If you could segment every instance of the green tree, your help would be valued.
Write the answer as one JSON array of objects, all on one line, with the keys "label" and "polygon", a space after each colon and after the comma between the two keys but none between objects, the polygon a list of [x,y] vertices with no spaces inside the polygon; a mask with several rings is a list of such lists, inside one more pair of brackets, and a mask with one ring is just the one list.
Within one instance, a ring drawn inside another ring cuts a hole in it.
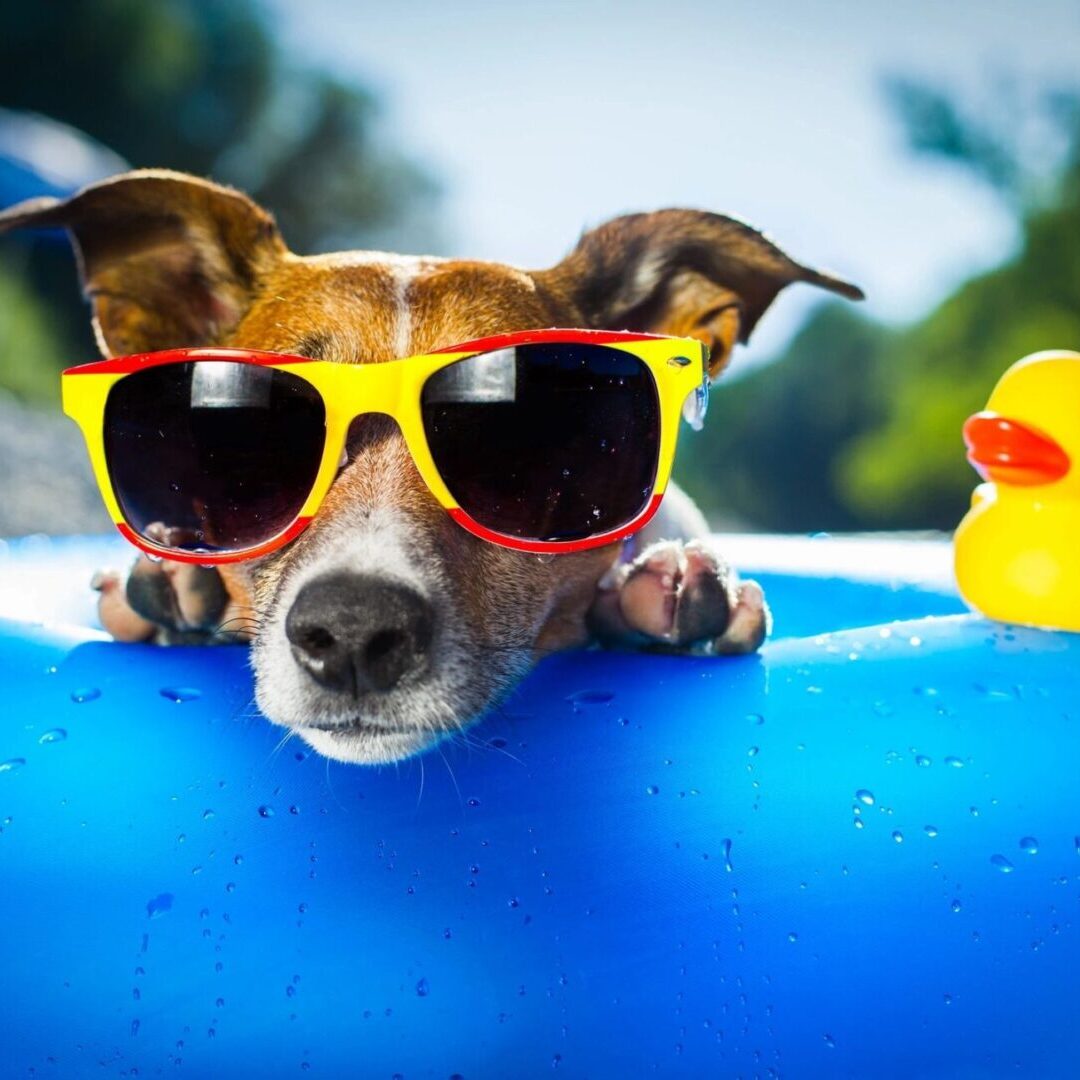
[{"label": "green tree", "polygon": [[719,520],[736,520],[761,528],[791,530],[954,527],[964,513],[977,478],[965,459],[960,434],[965,417],[982,407],[997,379],[1012,362],[1037,349],[1080,347],[1080,93],[1066,88],[1023,93],[1006,85],[977,108],[964,107],[944,90],[892,79],[886,90],[914,153],[966,170],[990,186],[1017,215],[1021,238],[1018,252],[1005,264],[966,283],[917,324],[888,328],[841,307],[822,306],[779,359],[722,388],[704,433],[685,448],[678,475]]},{"label": "green tree", "polygon": [[[396,151],[381,131],[378,101],[363,87],[298,67],[276,41],[263,9],[252,0],[52,0],[48,3],[8,5],[0,38],[0,106],[45,114],[81,129],[138,167],[171,167],[239,186],[275,211],[289,245],[301,253],[367,244],[438,247],[435,223],[438,189],[428,172]],[[55,342],[46,356],[93,357],[86,315],[75,294],[70,256],[57,245],[36,244],[26,265],[11,265],[21,241],[14,239],[0,248],[0,282],[20,273],[44,299]],[[14,377],[12,365],[27,360],[0,353],[0,383],[34,397],[55,385],[55,371],[42,369],[41,380]],[[14,337],[11,314],[0,308],[0,342]]]}]

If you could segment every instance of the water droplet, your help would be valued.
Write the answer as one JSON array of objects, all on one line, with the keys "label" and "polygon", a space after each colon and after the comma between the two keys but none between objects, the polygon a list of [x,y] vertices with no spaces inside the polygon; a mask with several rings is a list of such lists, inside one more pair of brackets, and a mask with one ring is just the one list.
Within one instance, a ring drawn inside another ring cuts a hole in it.
[{"label": "water droplet", "polygon": [[212,809],[205,809],[202,815],[203,820],[208,820],[212,819],[216,815]]},{"label": "water droplet", "polygon": [[872,806],[875,802],[875,798],[873,793],[867,789],[858,789],[855,794],[855,798],[859,801],[868,806]]},{"label": "water droplet", "polygon": [[305,914],[309,910],[309,906],[306,902],[302,902],[298,904],[298,909],[297,909],[300,914]]},{"label": "water droplet", "polygon": [[823,1040],[828,1048],[835,1048],[836,1044],[832,1036],[828,1033],[823,1033]]},{"label": "water droplet", "polygon": [[990,859],[991,864],[997,868],[1001,873],[1011,873],[1016,869],[1013,863],[1003,855],[999,854],[994,854]]},{"label": "water droplet", "polygon": [[920,767],[930,767],[932,763],[932,759],[925,755],[917,755],[915,758],[916,765]]},{"label": "water droplet", "polygon": [[950,1007],[953,1001],[952,995],[948,993],[943,993],[943,1004]]},{"label": "water droplet", "polygon": [[286,996],[290,998],[294,997],[296,993],[296,989],[294,985],[288,984],[285,988],[285,992]]},{"label": "water droplet", "polygon": [[65,729],[59,728],[48,730],[41,735],[38,742],[43,745],[65,741],[67,738],[67,733]]},{"label": "water droplet", "polygon": [[220,1009],[225,1006],[225,1001],[223,997],[218,997],[215,1002],[215,1007]]},{"label": "water droplet", "polygon": [[1025,836],[1020,840],[1019,845],[1023,851],[1031,855],[1036,855],[1038,852],[1038,842],[1037,838],[1030,836]]},{"label": "water droplet", "polygon": [[421,978],[416,984],[415,988],[417,996],[422,997],[427,997],[430,991],[430,986],[427,978]]},{"label": "water droplet", "polygon": [[162,893],[148,901],[146,905],[147,914],[149,918],[154,918],[159,917],[171,909],[174,899],[174,895],[169,893]]},{"label": "water droplet", "polygon": [[953,913],[958,913],[962,910],[962,906],[960,900],[954,898],[950,904],[950,908]]},{"label": "water droplet", "polygon": [[722,842],[722,849],[724,857],[725,870],[730,873],[733,872],[733,867],[730,856],[731,856],[732,841],[726,837]]},{"label": "water droplet", "polygon": [[891,835],[893,840],[898,844],[902,843],[904,839],[902,832],[899,830],[894,830]]},{"label": "water droplet", "polygon": [[198,699],[201,695],[201,691],[197,689],[189,687],[166,687],[159,690],[160,695],[165,698],[178,704],[192,701]]},{"label": "water droplet", "polygon": [[86,703],[97,699],[101,697],[101,690],[94,687],[83,687],[71,691],[70,696],[71,700],[75,703]]},{"label": "water droplet", "polygon": [[0,763],[0,774],[15,772],[25,766],[26,762],[25,758],[12,758]]},{"label": "water droplet", "polygon": [[765,721],[765,717],[761,714],[757,713],[747,714],[747,720],[752,724],[756,726],[764,725]]},{"label": "water droplet", "polygon": [[597,706],[609,703],[615,696],[613,692],[602,690],[584,690],[569,695],[566,699],[572,706]]},{"label": "water droplet", "polygon": [[289,813],[295,816],[299,815],[300,811],[299,807],[296,805],[290,805],[289,809]]},{"label": "water droplet", "polygon": [[969,806],[969,814],[974,817],[979,817],[979,811],[978,807],[974,806]]},{"label": "water droplet", "polygon": [[272,807],[268,805],[260,805],[258,808],[258,813],[261,818],[268,818],[274,816],[274,812]]},{"label": "water droplet", "polygon": [[654,795],[658,794],[660,789],[657,785],[652,784],[647,786],[645,790],[648,795]]},{"label": "water droplet", "polygon": [[130,1026],[130,1033],[132,1037],[137,1036],[139,1031],[140,1025],[140,1019],[132,1019]]},{"label": "water droplet", "polygon": [[479,807],[481,804],[479,798],[472,797],[467,800],[467,805],[472,808]]},{"label": "water droplet", "polygon": [[856,829],[861,830],[864,828],[864,823],[862,819],[858,817],[853,818],[853,824]]},{"label": "water droplet", "polygon": [[954,756],[947,756],[944,760],[946,765],[955,768],[960,768],[964,767],[964,763],[962,759]]},{"label": "water droplet", "polygon": [[236,854],[233,861],[235,866],[239,866],[243,864],[243,856],[240,854]]},{"label": "water droplet", "polygon": [[798,938],[798,934],[793,931],[788,933],[787,937],[789,942],[793,943],[797,942]]},{"label": "water droplet", "polygon": [[235,892],[236,886],[236,882],[228,882],[225,887],[225,891],[230,894]]},{"label": "water droplet", "polygon": [[924,831],[926,835],[932,838],[938,836],[938,831],[937,826],[929,825],[924,826]]},{"label": "water droplet", "polygon": [[747,753],[747,757],[753,757],[757,756],[760,751],[759,747],[755,745],[748,748]]}]

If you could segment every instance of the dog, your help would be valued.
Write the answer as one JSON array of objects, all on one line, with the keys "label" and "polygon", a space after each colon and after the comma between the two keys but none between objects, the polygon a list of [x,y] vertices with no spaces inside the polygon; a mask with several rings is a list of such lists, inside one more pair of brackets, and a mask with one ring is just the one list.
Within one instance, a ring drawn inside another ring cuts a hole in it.
[{"label": "dog", "polygon": [[[454,522],[427,490],[393,420],[369,413],[354,421],[336,479],[310,528],[286,546],[262,558],[210,568],[141,556],[127,576],[104,571],[96,577],[102,625],[119,641],[216,642],[250,639],[259,709],[327,757],[369,765],[407,758],[460,731],[505,696],[539,656],[589,644],[682,652],[749,653],[763,644],[771,621],[761,589],[728,566],[702,515],[684,493],[670,485],[658,515],[632,541],[554,557],[511,550],[476,537]],[[254,349],[340,362],[376,364],[503,332],[550,327],[622,329],[696,338],[710,349],[708,377],[716,378],[783,287],[801,281],[855,300],[863,297],[856,285],[796,263],[764,235],[736,219],[696,210],[673,209],[622,216],[584,233],[569,255],[551,269],[528,271],[490,262],[358,252],[302,257],[288,251],[271,215],[239,191],[177,172],[142,169],[98,183],[63,201],[43,197],[0,213],[0,229],[63,227],[72,239],[100,350],[106,357],[207,345]],[[404,609],[418,632],[390,635],[392,677],[376,690],[330,683],[289,629],[299,615],[343,648],[346,663],[367,664],[363,647]]]}]

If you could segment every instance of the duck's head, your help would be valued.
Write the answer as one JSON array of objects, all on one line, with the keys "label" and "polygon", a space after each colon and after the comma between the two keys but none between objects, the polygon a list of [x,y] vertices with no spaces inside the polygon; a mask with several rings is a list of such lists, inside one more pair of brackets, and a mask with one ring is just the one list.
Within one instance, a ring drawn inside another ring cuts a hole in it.
[{"label": "duck's head", "polygon": [[1000,484],[1027,487],[1050,484],[1067,485],[1080,491],[1080,352],[1048,351],[1033,354],[1017,362],[1002,375],[984,410],[970,417],[963,427],[968,459],[983,478]]}]

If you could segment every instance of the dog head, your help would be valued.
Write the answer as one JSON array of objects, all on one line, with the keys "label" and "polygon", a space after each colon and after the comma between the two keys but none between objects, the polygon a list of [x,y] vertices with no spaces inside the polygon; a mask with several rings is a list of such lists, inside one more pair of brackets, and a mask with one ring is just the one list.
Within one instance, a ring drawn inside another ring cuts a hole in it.
[{"label": "dog head", "polygon": [[[530,272],[494,263],[358,252],[300,258],[288,251],[270,215],[236,191],[179,174],[146,170],[97,184],[65,202],[34,200],[0,216],[0,226],[63,226],[72,236],[100,347],[106,356],[212,344],[296,354],[348,364],[384,362],[503,332],[553,326],[639,330],[699,338],[711,348],[711,375],[717,375],[781,289],[799,280],[856,298],[857,288],[793,261],[758,231],[727,217],[687,209],[623,216],[584,234],[572,252],[554,268]],[[315,749],[338,759],[367,762],[398,760],[458,730],[505,694],[538,655],[586,641],[585,619],[597,582],[615,559],[611,547],[551,558],[508,550],[480,540],[457,526],[427,491],[392,420],[370,414],[355,421],[339,473],[314,523],[290,545],[258,561],[222,571],[229,589],[252,605],[259,628],[253,652],[259,706],[272,721],[297,730]]]}]

